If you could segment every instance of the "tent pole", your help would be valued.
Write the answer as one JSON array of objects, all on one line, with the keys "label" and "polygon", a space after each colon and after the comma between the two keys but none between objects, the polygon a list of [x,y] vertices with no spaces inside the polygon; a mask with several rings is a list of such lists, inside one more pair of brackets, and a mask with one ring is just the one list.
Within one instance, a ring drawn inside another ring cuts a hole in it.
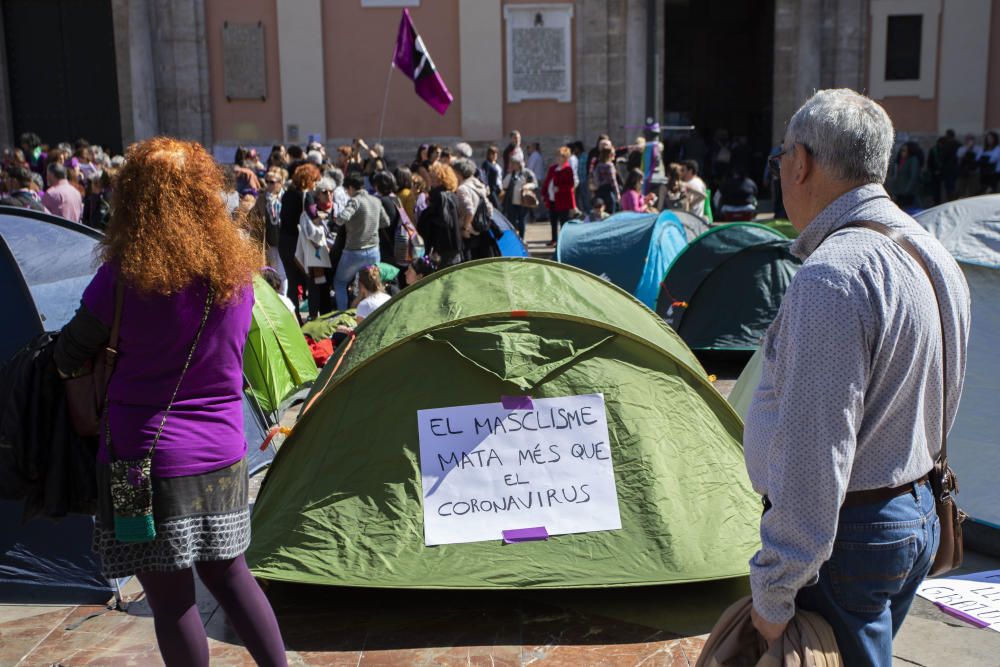
[{"label": "tent pole", "polygon": [[390,62],[390,65],[387,77],[384,94],[383,104],[381,112],[378,136],[378,143],[382,144],[384,122],[389,92],[389,87],[391,79],[391,74],[395,67],[394,62]]}]

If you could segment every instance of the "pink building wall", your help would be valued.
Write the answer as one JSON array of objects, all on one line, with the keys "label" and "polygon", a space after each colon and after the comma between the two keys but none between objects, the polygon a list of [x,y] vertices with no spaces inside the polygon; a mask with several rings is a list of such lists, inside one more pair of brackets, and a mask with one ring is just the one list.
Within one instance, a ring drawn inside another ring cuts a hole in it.
[{"label": "pink building wall", "polygon": [[[323,0],[322,8],[325,93],[328,137],[377,137],[386,81],[401,13],[400,8],[363,8],[358,1]],[[461,132],[461,102],[458,21],[458,0],[425,0],[420,6],[409,8],[412,18],[442,77],[456,99],[442,117],[414,94],[413,82],[395,70],[392,75],[383,136],[389,138],[459,136]]]},{"label": "pink building wall", "polygon": [[[236,143],[259,144],[279,140],[283,136],[282,123],[280,77],[277,36],[277,17],[275,0],[211,0],[205,3],[205,24],[209,70],[209,84],[213,139],[217,143]],[[264,28],[267,92],[266,100],[237,100],[227,101],[224,92],[222,35],[223,25],[225,21],[253,22],[262,21]]]}]

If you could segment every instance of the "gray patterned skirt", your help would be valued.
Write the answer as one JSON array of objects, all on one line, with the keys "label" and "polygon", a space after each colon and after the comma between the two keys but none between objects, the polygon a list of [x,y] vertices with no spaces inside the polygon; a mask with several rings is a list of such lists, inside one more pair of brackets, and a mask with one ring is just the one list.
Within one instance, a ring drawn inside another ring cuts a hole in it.
[{"label": "gray patterned skirt", "polygon": [[152,541],[144,543],[122,543],[115,540],[109,466],[97,464],[97,476],[99,495],[93,544],[93,550],[101,556],[103,573],[109,578],[125,577],[140,572],[171,572],[191,567],[195,562],[232,559],[244,553],[250,542],[250,524],[247,465],[245,459],[223,469],[197,475],[169,478],[153,477],[153,500],[156,537]]}]

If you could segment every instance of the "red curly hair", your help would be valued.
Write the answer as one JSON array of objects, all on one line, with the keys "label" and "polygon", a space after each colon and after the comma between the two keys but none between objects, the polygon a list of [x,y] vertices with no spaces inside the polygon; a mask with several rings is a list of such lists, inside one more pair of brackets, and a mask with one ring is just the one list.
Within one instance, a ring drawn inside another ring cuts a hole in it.
[{"label": "red curly hair", "polygon": [[102,260],[116,262],[126,283],[143,292],[169,295],[181,291],[197,280],[205,280],[214,287],[218,302],[229,302],[251,283],[253,273],[262,266],[260,251],[240,231],[239,225],[231,218],[221,196],[224,178],[221,168],[200,144],[167,137],[157,137],[131,145],[114,184],[112,213],[102,244]]}]

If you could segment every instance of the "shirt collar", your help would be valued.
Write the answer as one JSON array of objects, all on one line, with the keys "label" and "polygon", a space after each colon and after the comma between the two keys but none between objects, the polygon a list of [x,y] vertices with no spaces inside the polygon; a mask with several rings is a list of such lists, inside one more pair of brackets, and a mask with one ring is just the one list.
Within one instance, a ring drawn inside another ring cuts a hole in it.
[{"label": "shirt collar", "polygon": [[850,215],[861,205],[871,200],[890,197],[881,184],[868,184],[856,188],[845,193],[829,204],[812,220],[793,243],[790,250],[796,256],[803,260],[813,253],[823,240],[831,233],[854,219]]}]

